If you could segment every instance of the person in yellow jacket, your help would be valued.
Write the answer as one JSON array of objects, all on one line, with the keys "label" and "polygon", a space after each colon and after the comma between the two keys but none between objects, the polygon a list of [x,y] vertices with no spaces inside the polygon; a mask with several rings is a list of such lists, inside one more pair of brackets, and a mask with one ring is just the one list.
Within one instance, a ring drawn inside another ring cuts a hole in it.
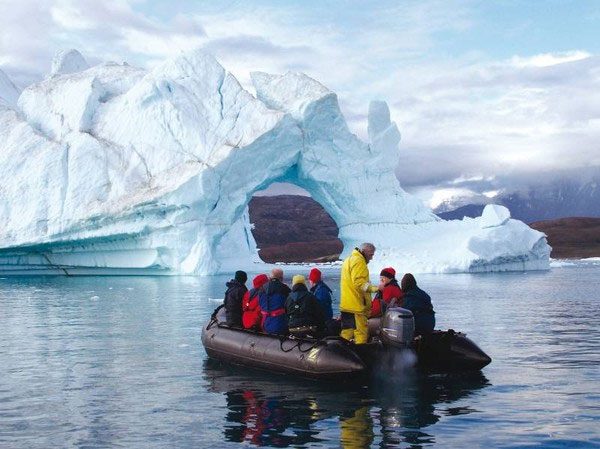
[{"label": "person in yellow jacket", "polygon": [[353,340],[357,344],[363,344],[368,342],[368,320],[371,308],[371,293],[378,292],[378,286],[371,284],[367,264],[373,258],[375,251],[374,245],[370,243],[363,243],[360,247],[353,250],[350,256],[345,259],[342,265],[340,287],[340,306],[342,330],[340,336],[347,340]]}]

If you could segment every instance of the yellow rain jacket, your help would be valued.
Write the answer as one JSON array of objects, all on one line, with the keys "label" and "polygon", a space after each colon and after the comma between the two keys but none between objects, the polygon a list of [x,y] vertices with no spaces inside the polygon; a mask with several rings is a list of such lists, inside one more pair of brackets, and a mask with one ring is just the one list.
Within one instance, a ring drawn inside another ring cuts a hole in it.
[{"label": "yellow rain jacket", "polygon": [[371,308],[371,291],[377,291],[377,287],[370,284],[369,276],[369,272],[366,259],[358,249],[354,249],[349,257],[344,260],[341,271],[340,292],[340,310],[344,312],[363,314],[369,315]]}]

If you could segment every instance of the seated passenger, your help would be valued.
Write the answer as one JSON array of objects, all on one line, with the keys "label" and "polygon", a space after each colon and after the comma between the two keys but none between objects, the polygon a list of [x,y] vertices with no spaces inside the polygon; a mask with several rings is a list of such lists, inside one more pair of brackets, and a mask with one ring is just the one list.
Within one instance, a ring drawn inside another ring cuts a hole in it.
[{"label": "seated passenger", "polygon": [[371,313],[370,317],[379,317],[383,315],[387,307],[402,307],[402,301],[403,293],[395,277],[396,271],[391,267],[383,269],[380,273],[380,280],[379,289],[372,301]]},{"label": "seated passenger", "polygon": [[403,276],[401,283],[401,288],[404,294],[403,299],[403,308],[411,310],[413,314],[415,323],[415,335],[420,335],[430,333],[434,330],[435,324],[435,313],[429,295],[418,287],[415,279],[412,274],[408,273]]},{"label": "seated passenger", "polygon": [[293,279],[292,291],[287,298],[285,305],[288,323],[289,332],[294,335],[302,337],[309,335],[314,336],[319,336],[325,331],[325,321],[323,312],[316,297],[306,288],[304,275],[295,275]]},{"label": "seated passenger", "polygon": [[333,320],[332,299],[332,290],[323,282],[321,271],[314,267],[310,272],[308,278],[311,286],[310,291],[316,298],[326,321]]},{"label": "seated passenger", "polygon": [[226,316],[226,324],[230,326],[241,327],[242,325],[242,300],[247,290],[245,283],[247,279],[247,274],[243,271],[236,271],[234,278],[226,283],[227,289],[225,293],[224,305]]},{"label": "seated passenger", "polygon": [[259,274],[253,278],[253,288],[245,293],[242,302],[242,323],[244,328],[246,329],[261,330],[261,325],[262,317],[259,304],[259,297],[260,293],[264,292],[263,286],[270,280],[266,274]]},{"label": "seated passenger", "polygon": [[287,335],[287,319],[285,313],[285,302],[290,292],[290,288],[283,282],[283,270],[276,268],[271,271],[271,278],[264,288],[264,292],[259,295],[259,305],[261,310],[262,318],[261,328],[264,332],[274,334]]}]

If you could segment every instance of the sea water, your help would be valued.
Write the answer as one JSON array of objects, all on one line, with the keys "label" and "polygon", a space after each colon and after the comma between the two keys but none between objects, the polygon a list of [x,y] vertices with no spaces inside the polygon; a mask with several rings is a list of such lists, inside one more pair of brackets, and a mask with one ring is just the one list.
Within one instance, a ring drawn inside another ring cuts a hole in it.
[{"label": "sea water", "polygon": [[[600,447],[600,265],[588,264],[555,268],[547,272],[489,274],[417,275],[418,284],[432,296],[438,328],[462,330],[494,359],[481,373],[465,375],[420,375],[409,369],[381,373],[368,387],[349,387],[298,380],[290,377],[225,366],[209,361],[200,341],[201,328],[222,298],[227,277],[41,277],[0,279],[0,448],[102,447],[233,447],[258,445],[276,447],[464,447],[525,448]],[[338,303],[338,272],[334,268],[324,273]],[[286,273],[286,278],[302,269],[295,268]]]}]

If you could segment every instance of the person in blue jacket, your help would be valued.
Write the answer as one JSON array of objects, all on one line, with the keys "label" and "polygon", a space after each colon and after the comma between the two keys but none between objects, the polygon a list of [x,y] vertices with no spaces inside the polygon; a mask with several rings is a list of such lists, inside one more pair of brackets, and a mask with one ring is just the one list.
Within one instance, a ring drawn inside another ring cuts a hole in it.
[{"label": "person in blue jacket", "polygon": [[434,330],[435,324],[435,313],[432,305],[430,296],[418,287],[415,278],[411,273],[406,273],[401,280],[401,289],[404,294],[403,299],[403,308],[410,310],[413,314],[415,323],[415,335],[420,335],[430,333]]},{"label": "person in blue jacket", "polygon": [[308,278],[311,286],[310,291],[317,299],[317,301],[323,313],[325,320],[326,335],[338,335],[340,332],[340,321],[333,318],[332,301],[332,291],[328,285],[322,280],[322,272],[316,268],[312,268]]},{"label": "person in blue jacket", "polygon": [[332,303],[332,290],[323,282],[321,271],[314,267],[310,272],[308,278],[311,286],[310,291],[316,298],[323,312],[326,321],[332,320],[333,316]]},{"label": "person in blue jacket", "polygon": [[264,291],[259,294],[259,304],[262,316],[262,321],[261,325],[263,332],[282,335],[286,335],[288,331],[287,324],[287,318],[285,308],[285,303],[287,298],[291,291],[289,287],[283,282],[283,270],[279,268],[274,268],[271,273],[271,278],[268,283],[264,286]]}]

